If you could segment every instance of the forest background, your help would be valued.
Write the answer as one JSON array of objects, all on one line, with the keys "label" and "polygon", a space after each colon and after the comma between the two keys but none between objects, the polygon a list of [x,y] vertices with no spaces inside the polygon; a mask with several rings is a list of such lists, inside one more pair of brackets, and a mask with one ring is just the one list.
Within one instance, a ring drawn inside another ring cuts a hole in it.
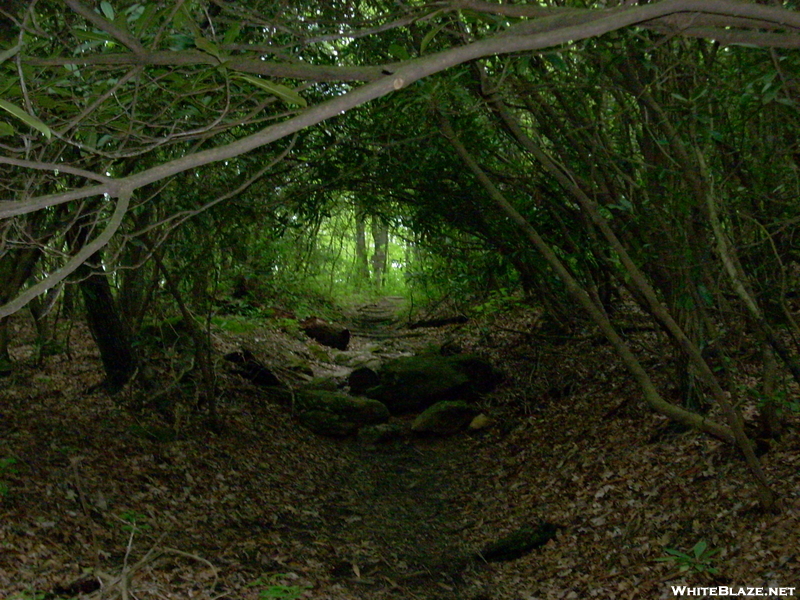
[{"label": "forest background", "polygon": [[[361,295],[402,295],[423,306],[449,297],[459,310],[484,312],[520,302],[539,306],[553,329],[569,335],[593,326],[612,347],[652,411],[735,447],[745,460],[761,507],[776,508],[779,495],[764,470],[753,438],[773,439],[796,407],[791,391],[800,381],[797,317],[792,302],[800,292],[796,224],[800,218],[800,150],[798,132],[800,13],[794,0],[562,1],[502,4],[477,0],[300,2],[200,0],[165,2],[16,2],[1,9],[0,94],[0,171],[2,175],[0,270],[0,366],[12,370],[10,319],[24,308],[33,315],[42,356],[54,334],[48,327],[58,313],[86,319],[102,358],[108,392],[147,384],[144,349],[137,341],[148,325],[178,314],[189,326],[202,389],[198,404],[213,417],[216,409],[215,376],[207,330],[224,310],[248,318],[275,318],[275,306],[290,305],[300,318]],[[637,327],[652,328],[669,358],[667,371],[631,338]],[[744,357],[759,370],[744,383],[729,376]],[[614,316],[634,305],[646,322],[635,327]]]}]

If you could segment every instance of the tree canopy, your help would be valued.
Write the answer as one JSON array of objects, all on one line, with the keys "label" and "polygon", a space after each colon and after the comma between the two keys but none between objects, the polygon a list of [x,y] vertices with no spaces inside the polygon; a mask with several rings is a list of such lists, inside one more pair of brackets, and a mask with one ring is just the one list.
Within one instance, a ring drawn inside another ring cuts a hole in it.
[{"label": "tree canopy", "polygon": [[[768,503],[768,484],[708,349],[730,355],[738,331],[756,336],[800,383],[800,367],[778,330],[799,331],[785,300],[799,285],[793,225],[797,220],[800,13],[794,1],[750,2],[736,0],[560,1],[515,4],[465,0],[396,3],[383,1],[299,2],[200,0],[147,2],[16,2],[3,12],[1,166],[5,188],[0,207],[3,229],[0,271],[8,283],[0,296],[0,317],[9,316],[70,276],[85,283],[85,301],[114,300],[106,275],[112,274],[124,322],[140,324],[150,284],[178,271],[201,303],[222,264],[232,273],[245,263],[271,276],[294,269],[273,252],[288,231],[314,232],[305,252],[339,256],[333,215],[346,205],[362,241],[368,221],[376,243],[372,274],[379,279],[392,242],[389,227],[413,239],[414,252],[429,251],[469,279],[500,288],[503,277],[567,321],[579,305],[612,344],[654,410],[740,447]],[[677,378],[684,403],[669,402],[612,317],[622,294],[646,312],[681,358]],[[108,340],[109,364],[123,365],[120,382],[132,368],[117,340]],[[720,407],[721,420],[707,419],[697,405],[706,395]],[[113,310],[95,312],[97,332],[116,323]],[[362,244],[356,242],[354,259],[368,275]]]},{"label": "tree canopy", "polygon": [[[112,238],[124,224],[126,212],[145,202],[157,203],[156,187],[185,172],[227,161],[243,185],[256,174],[233,161],[259,148],[271,149],[277,141],[380,97],[399,92],[397,102],[426,88],[411,85],[458,65],[485,58],[548,50],[589,53],[592,38],[634,27],[640,40],[651,36],[713,39],[717,43],[779,48],[796,46],[800,15],[787,7],[723,0],[706,1],[672,0],[646,4],[578,3],[574,5],[502,5],[471,1],[397,4],[380,2],[302,3],[168,2],[164,3],[102,2],[94,6],[72,0],[19,6],[6,14],[6,49],[3,53],[3,107],[11,116],[4,126],[3,162],[9,184],[0,211],[3,218],[23,217],[55,206],[68,215],[84,199],[95,199],[95,229],[82,247],[64,256],[42,283],[29,287],[0,311],[7,315],[70,273]],[[38,226],[33,239],[54,235],[54,224]],[[607,52],[625,51],[612,45]],[[172,218],[169,207],[161,218]]]}]

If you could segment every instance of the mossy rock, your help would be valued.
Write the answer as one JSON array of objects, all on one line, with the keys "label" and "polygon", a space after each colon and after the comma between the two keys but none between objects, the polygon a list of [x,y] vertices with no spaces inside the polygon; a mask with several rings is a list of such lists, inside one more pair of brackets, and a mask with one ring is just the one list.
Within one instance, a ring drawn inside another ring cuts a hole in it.
[{"label": "mossy rock", "polygon": [[[331,356],[328,350],[320,346],[312,344],[308,344],[308,350],[314,359],[320,362],[328,363],[332,362]],[[301,334],[301,338],[305,335]]]},{"label": "mossy rock", "polygon": [[428,408],[415,419],[412,425],[412,431],[419,434],[440,435],[451,435],[467,427],[478,412],[474,407],[464,401],[442,401],[436,403]]},{"label": "mossy rock", "polygon": [[373,399],[357,396],[351,396],[342,392],[322,390],[305,390],[297,394],[296,405],[299,410],[326,410],[362,424],[373,424],[387,422],[389,414],[386,406],[380,402]]},{"label": "mossy rock", "polygon": [[306,428],[319,435],[331,437],[346,437],[356,432],[359,428],[359,424],[327,410],[308,410],[299,414],[298,419]]},{"label": "mossy rock", "polygon": [[347,395],[343,393],[323,390],[306,390],[297,394],[295,402],[299,415],[299,419],[302,424],[318,434],[337,437],[349,435],[356,432],[361,426],[384,423],[389,419],[388,409],[381,402],[367,398]]},{"label": "mossy rock", "polygon": [[371,368],[364,366],[356,369],[351,372],[347,379],[347,383],[352,393],[357,394],[361,394],[374,387],[380,384],[380,376]]},{"label": "mossy rock", "polygon": [[517,559],[542,546],[555,537],[559,527],[545,521],[537,524],[524,526],[507,536],[487,545],[478,553],[478,557],[488,562],[503,562]]},{"label": "mossy rock", "polygon": [[366,391],[364,395],[382,401],[393,415],[405,414],[425,409],[438,401],[449,400],[475,400],[480,393],[489,392],[500,380],[500,375],[490,364],[480,357],[473,355],[442,356],[433,354],[423,354],[410,357],[403,357],[387,362],[380,371],[380,384]]},{"label": "mossy rock", "polygon": [[382,423],[384,424],[369,425],[365,426],[358,431],[358,437],[359,441],[367,445],[379,445],[395,441],[400,439],[405,436],[406,431],[404,427],[397,423]]},{"label": "mossy rock", "polygon": [[340,383],[337,379],[327,376],[315,376],[304,385],[308,390],[335,392],[339,387]]}]

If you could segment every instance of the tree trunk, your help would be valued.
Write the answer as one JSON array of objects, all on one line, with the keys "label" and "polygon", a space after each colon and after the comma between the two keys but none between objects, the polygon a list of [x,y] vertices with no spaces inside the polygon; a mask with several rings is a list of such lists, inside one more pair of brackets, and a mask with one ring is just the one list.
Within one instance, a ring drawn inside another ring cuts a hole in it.
[{"label": "tree trunk", "polygon": [[355,215],[355,252],[356,274],[356,287],[360,289],[364,283],[368,282],[370,277],[366,241],[366,214],[361,210],[357,209]]},{"label": "tree trunk", "polygon": [[6,372],[12,370],[12,363],[9,351],[9,335],[8,331],[9,321],[7,317],[0,318],[0,372]]},{"label": "tree trunk", "polygon": [[[8,249],[0,260],[0,282],[4,282],[0,288],[0,305],[4,304],[13,297],[31,275],[35,266],[41,255],[40,249],[25,249],[16,251]],[[9,340],[8,328],[9,322],[7,317],[0,319],[0,365],[4,364],[10,367],[11,359],[9,352]]]},{"label": "tree trunk", "polygon": [[762,343],[763,363],[762,404],[760,408],[759,418],[762,437],[769,439],[779,436],[782,429],[782,420],[779,411],[779,401],[776,396],[777,378],[777,362],[774,353],[768,343]]},{"label": "tree trunk", "polygon": [[[99,267],[94,267],[88,262],[84,262],[75,272],[75,278],[83,299],[88,327],[99,350],[106,377],[103,385],[110,395],[117,393],[136,374],[138,363],[128,328],[121,316],[107,276]],[[91,210],[97,207],[93,205],[86,208],[86,214],[82,217],[83,221],[67,232],[67,243],[73,252],[77,252],[84,247],[90,232],[94,225],[91,221],[95,217]],[[101,251],[89,258],[95,260],[97,265],[102,265]]]},{"label": "tree trunk", "polygon": [[88,325],[99,350],[106,375],[105,386],[110,394],[118,392],[136,372],[137,362],[127,329],[120,316],[106,275],[102,273],[89,273],[89,267],[83,266],[79,270],[79,275],[85,276],[78,284],[83,297]]},{"label": "tree trunk", "polygon": [[388,225],[381,221],[377,216],[372,216],[371,228],[374,245],[374,252],[371,260],[372,266],[373,282],[375,287],[379,289],[383,287],[387,259],[388,247]]},{"label": "tree trunk", "polygon": [[201,330],[183,299],[176,281],[166,267],[158,251],[153,251],[153,257],[159,270],[163,275],[166,287],[175,300],[187,329],[193,342],[195,362],[201,373],[202,383],[198,404],[208,410],[211,427],[216,427],[216,379],[211,358],[211,345],[207,335]]}]

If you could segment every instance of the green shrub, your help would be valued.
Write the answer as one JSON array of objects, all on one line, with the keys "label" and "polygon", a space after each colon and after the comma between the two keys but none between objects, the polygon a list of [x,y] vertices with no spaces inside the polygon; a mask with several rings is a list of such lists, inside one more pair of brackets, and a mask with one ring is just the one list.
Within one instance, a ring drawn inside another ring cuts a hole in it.
[{"label": "green shrub", "polygon": [[713,557],[720,551],[708,549],[708,545],[705,541],[701,540],[692,548],[690,554],[684,553],[674,549],[668,548],[664,551],[671,556],[655,559],[659,562],[671,562],[675,563],[679,570],[685,572],[716,574],[720,571],[718,568],[712,565]]}]

